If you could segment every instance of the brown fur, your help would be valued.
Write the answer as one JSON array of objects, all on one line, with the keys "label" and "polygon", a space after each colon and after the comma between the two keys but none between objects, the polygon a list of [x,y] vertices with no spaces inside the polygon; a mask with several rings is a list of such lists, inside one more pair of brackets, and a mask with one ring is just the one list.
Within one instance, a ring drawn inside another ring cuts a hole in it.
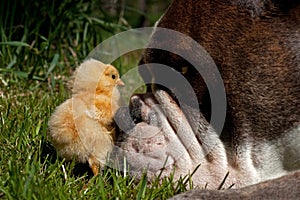
[{"label": "brown fur", "polygon": [[[195,1],[189,0],[185,1],[175,0],[158,24],[161,27],[177,30],[190,36],[201,44],[210,54],[216,63],[221,73],[225,85],[228,104],[226,131],[223,135],[232,138],[238,143],[248,139],[259,140],[264,140],[285,132],[299,124],[300,118],[299,108],[300,104],[300,40],[299,36],[300,18],[300,10],[299,1],[291,1],[275,3],[271,1]],[[142,63],[149,63],[153,62],[164,63],[178,70],[188,65],[189,69],[185,75],[192,85],[197,94],[203,114],[208,118],[210,110],[206,87],[200,75],[195,75],[195,70],[185,61],[180,58],[162,51],[148,50]]]},{"label": "brown fur", "polygon": [[[225,87],[227,98],[227,111],[225,126],[221,135],[221,140],[213,135],[214,131],[208,122],[210,117],[210,100],[206,85],[201,76],[191,64],[179,56],[159,49],[169,45],[188,53],[192,46],[186,41],[171,41],[154,32],[151,42],[157,49],[147,49],[141,63],[159,63],[167,65],[182,73],[191,84],[196,94],[202,114],[198,115],[193,106],[193,102],[189,102],[190,91],[183,88],[171,88],[159,88],[167,91],[172,95],[172,90],[179,90],[175,93],[186,99],[186,104],[179,108],[170,101],[168,96],[149,87],[147,92],[152,92],[167,117],[158,113],[163,129],[157,133],[164,143],[164,147],[157,149],[158,143],[147,144],[149,152],[137,153],[142,150],[147,142],[144,138],[140,139],[138,145],[134,146],[130,140],[141,134],[148,135],[151,129],[156,132],[158,127],[137,111],[144,112],[150,116],[152,107],[146,103],[148,98],[140,98],[138,103],[133,102],[132,116],[137,112],[137,124],[131,131],[123,146],[128,150],[126,154],[129,164],[139,167],[149,166],[150,173],[159,173],[158,169],[167,154],[172,158],[163,174],[172,171],[172,167],[176,167],[174,178],[189,173],[200,163],[200,168],[194,175],[193,179],[196,184],[208,183],[210,188],[216,188],[227,171],[231,171],[226,184],[235,183],[236,188],[242,187],[266,180],[279,177],[300,169],[299,155],[299,133],[300,117],[300,16],[300,0],[283,1],[279,0],[203,0],[199,1],[191,0],[175,0],[158,23],[158,27],[173,29],[190,36],[205,48],[214,60],[221,74]],[[271,180],[265,188],[263,183],[249,189],[255,189],[258,195],[264,195],[264,190],[268,192],[276,190],[278,180],[282,185],[281,190],[294,193],[290,196],[299,194],[298,189],[290,189],[294,185],[285,185],[283,181],[287,181],[284,177],[275,181],[273,188]],[[149,66],[148,71],[140,70],[141,74],[147,83],[154,78],[163,78],[159,69]],[[186,132],[177,132],[178,119],[182,119],[181,108],[184,112],[189,124],[182,120]],[[212,70],[207,66],[201,66],[207,72],[206,77],[211,86],[216,84]],[[196,60],[202,55],[198,52],[191,52],[191,57]],[[207,191],[208,194],[222,196],[223,193]],[[292,175],[287,175],[288,180],[294,181]],[[209,153],[205,150],[214,145]],[[195,143],[189,144],[188,137]],[[195,135],[190,133],[191,127]]]},{"label": "brown fur", "polygon": [[186,200],[191,199],[195,200],[214,199],[229,199],[234,200],[245,199],[243,200],[250,199],[272,199],[270,200],[277,199],[298,199],[300,194],[300,172],[298,172],[270,181],[268,181],[241,189],[237,190],[214,190],[216,191],[208,190],[194,190],[172,197],[171,200]]}]

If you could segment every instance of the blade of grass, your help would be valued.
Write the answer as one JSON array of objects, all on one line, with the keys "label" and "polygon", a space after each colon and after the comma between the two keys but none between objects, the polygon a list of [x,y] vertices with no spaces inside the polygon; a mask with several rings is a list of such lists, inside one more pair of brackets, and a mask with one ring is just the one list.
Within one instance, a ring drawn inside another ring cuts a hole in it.
[{"label": "blade of grass", "polygon": [[227,178],[229,174],[229,172],[227,172],[224,178],[219,186],[217,190],[221,190],[223,186],[224,185]]},{"label": "blade of grass", "polygon": [[49,75],[54,69],[56,67],[59,60],[59,56],[60,58],[59,54],[56,53],[53,58],[51,62],[50,66],[45,76],[45,78],[48,78]]},{"label": "blade of grass", "polygon": [[136,197],[136,200],[141,200],[145,195],[147,183],[147,177],[145,172],[144,171],[141,179],[141,180],[139,184],[139,188],[138,193]]},{"label": "blade of grass", "polygon": [[7,45],[11,46],[24,47],[30,47],[30,45],[24,42],[18,41],[9,41],[5,42],[0,42],[0,45]]}]

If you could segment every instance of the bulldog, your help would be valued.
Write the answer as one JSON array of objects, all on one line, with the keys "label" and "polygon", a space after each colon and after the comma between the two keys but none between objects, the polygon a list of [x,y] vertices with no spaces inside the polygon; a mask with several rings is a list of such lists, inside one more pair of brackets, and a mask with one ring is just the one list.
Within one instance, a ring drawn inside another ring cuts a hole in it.
[{"label": "bulldog", "polygon": [[[147,48],[141,61],[140,74],[146,82],[150,82],[146,94],[132,95],[130,109],[120,109],[116,115],[116,121],[122,125],[118,144],[127,163],[133,172],[139,173],[146,169],[149,177],[157,175],[167,176],[173,173],[177,179],[191,173],[194,185],[211,189],[219,189],[221,181],[223,188],[232,187],[237,189],[227,195],[244,194],[244,186],[263,195],[269,195],[271,191],[276,191],[279,183],[282,194],[299,195],[299,178],[300,159],[300,0],[200,0],[175,0],[157,23],[157,27],[173,30],[185,35],[203,47],[213,60],[218,70],[204,60],[192,41],[163,34],[158,30],[153,32],[150,43],[159,48]],[[226,109],[224,123],[220,121],[213,122],[213,114],[223,111],[217,106],[223,103]],[[188,81],[186,85],[177,80],[177,76],[171,76],[167,73],[161,73],[161,66],[169,66],[173,72]],[[210,191],[213,196],[223,196],[224,192],[209,190],[201,196],[202,192],[196,190],[197,198],[209,197]],[[218,95],[223,88],[227,98],[221,95],[218,103]],[[173,52],[184,52],[185,57]],[[169,47],[177,51],[166,50],[165,46]],[[217,78],[219,72],[222,82]],[[217,96],[211,97],[214,92]]]}]

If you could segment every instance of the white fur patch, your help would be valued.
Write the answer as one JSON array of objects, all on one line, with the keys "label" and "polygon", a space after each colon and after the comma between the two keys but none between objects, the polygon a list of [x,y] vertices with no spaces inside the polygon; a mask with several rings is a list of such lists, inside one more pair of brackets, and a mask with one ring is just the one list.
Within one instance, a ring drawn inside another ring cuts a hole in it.
[{"label": "white fur patch", "polygon": [[239,157],[239,163],[241,164],[241,168],[248,176],[252,178],[252,184],[279,177],[290,173],[300,169],[300,125],[292,130],[278,138],[269,141],[265,140],[252,143],[245,144],[241,146]]}]

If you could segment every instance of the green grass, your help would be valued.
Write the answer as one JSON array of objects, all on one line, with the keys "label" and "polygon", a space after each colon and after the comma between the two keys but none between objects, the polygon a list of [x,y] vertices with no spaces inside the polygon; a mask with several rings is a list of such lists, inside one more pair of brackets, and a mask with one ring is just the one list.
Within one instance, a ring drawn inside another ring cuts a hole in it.
[{"label": "green grass", "polygon": [[[134,177],[126,176],[113,169],[105,169],[101,176],[93,177],[86,165],[82,165],[72,162],[66,162],[57,156],[55,151],[47,139],[47,123],[51,114],[57,106],[71,95],[65,86],[73,71],[95,46],[105,39],[114,34],[132,27],[138,17],[142,15],[148,17],[129,4],[124,7],[124,16],[106,11],[98,1],[70,0],[58,1],[10,0],[12,1],[1,1],[0,6],[0,143],[0,199],[166,199],[170,197],[193,187],[189,175],[175,182],[172,176],[164,178],[160,181],[159,177],[150,186],[145,173],[139,181]],[[134,54],[120,59],[114,63],[123,74],[138,62],[138,57]],[[148,16],[154,23],[153,16]]]},{"label": "green grass", "polygon": [[187,183],[190,183],[189,176],[177,182],[173,181],[173,176],[166,178],[160,183],[158,178],[152,185],[147,184],[147,179],[144,175],[140,181],[136,181],[134,177],[126,176],[113,169],[105,169],[103,175],[95,177],[91,176],[87,166],[78,165],[73,162],[66,162],[56,156],[55,151],[46,139],[47,129],[47,121],[53,110],[62,101],[67,98],[68,94],[63,88],[63,81],[58,84],[60,88],[59,92],[50,93],[47,84],[40,84],[37,88],[35,81],[26,85],[20,81],[15,86],[3,91],[1,101],[1,126],[0,130],[1,134],[0,141],[1,146],[0,163],[0,197],[7,199],[84,199],[113,199],[117,198],[124,199],[165,199],[190,188]]}]

